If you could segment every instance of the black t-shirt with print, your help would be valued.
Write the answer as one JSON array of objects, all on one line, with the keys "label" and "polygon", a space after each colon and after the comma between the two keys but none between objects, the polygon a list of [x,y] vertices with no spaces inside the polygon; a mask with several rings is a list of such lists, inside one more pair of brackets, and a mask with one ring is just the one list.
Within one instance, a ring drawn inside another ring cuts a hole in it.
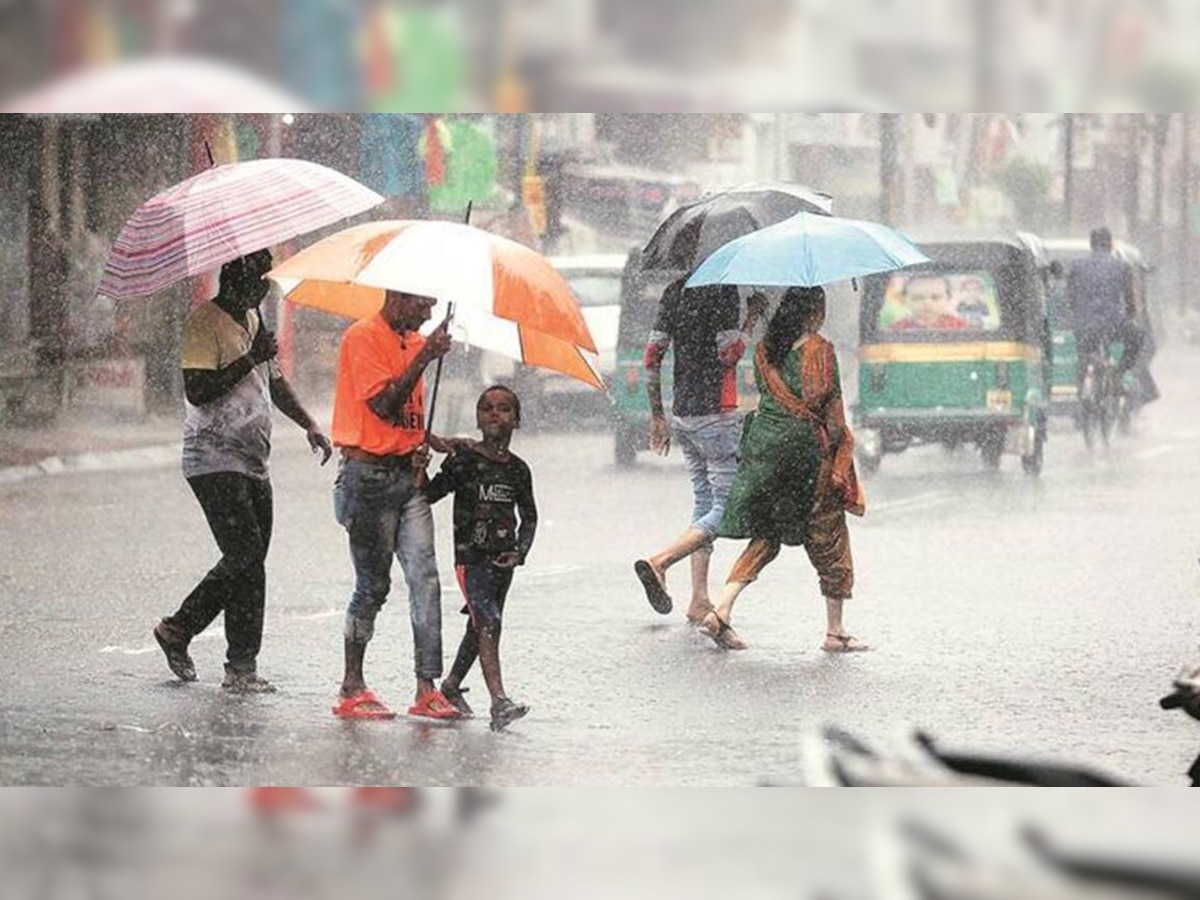
[{"label": "black t-shirt with print", "polygon": [[654,331],[667,336],[674,348],[673,413],[677,416],[703,416],[722,412],[723,396],[728,392],[725,381],[733,376],[729,367],[722,365],[719,356],[720,335],[738,330],[739,304],[737,289],[722,285],[681,290],[676,283],[666,290],[661,299]]},{"label": "black t-shirt with print", "polygon": [[439,472],[426,487],[426,495],[431,504],[451,493],[455,495],[453,514],[455,542],[455,560],[457,564],[475,564],[487,561],[502,553],[516,551],[523,564],[533,542],[537,521],[537,513],[533,492],[531,471],[524,461],[512,454],[502,463],[470,448],[460,448],[445,459]]}]

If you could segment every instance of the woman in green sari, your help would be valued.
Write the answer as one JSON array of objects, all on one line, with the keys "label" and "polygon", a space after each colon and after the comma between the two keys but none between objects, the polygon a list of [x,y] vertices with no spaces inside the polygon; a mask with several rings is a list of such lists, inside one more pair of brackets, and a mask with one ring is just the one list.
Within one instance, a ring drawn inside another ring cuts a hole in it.
[{"label": "woman in green sari", "polygon": [[788,288],[755,353],[755,375],[761,398],[759,408],[744,428],[737,474],[719,536],[751,540],[730,572],[719,606],[702,620],[702,631],[725,649],[745,649],[746,643],[729,627],[734,605],[741,593],[779,553],[782,545],[804,546],[819,578],[821,591],[826,601],[827,627],[822,649],[832,654],[870,649],[845,631],[842,620],[843,603],[852,596],[853,566],[845,513],[864,514],[864,499],[853,466],[853,440],[846,423],[837,360],[832,344],[817,333],[825,321],[825,292],[818,288]]}]

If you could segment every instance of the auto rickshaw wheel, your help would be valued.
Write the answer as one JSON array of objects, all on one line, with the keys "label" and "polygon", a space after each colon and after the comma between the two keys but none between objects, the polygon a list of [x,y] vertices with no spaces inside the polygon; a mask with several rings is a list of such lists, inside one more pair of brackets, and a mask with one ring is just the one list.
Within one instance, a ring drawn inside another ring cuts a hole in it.
[{"label": "auto rickshaw wheel", "polygon": [[618,426],[614,434],[614,463],[619,468],[629,468],[635,465],[637,456],[637,436],[633,429],[627,426]]}]

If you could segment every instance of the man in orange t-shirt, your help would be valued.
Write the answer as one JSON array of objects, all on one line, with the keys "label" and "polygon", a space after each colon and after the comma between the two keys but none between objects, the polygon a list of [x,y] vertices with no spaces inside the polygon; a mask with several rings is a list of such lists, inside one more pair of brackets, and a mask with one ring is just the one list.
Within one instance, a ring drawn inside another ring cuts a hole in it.
[{"label": "man in orange t-shirt", "polygon": [[417,330],[429,320],[434,298],[388,290],[382,312],[347,328],[341,343],[331,438],[342,454],[334,492],[337,521],[347,530],[356,579],[344,626],[345,669],[340,701],[333,711],[340,718],[391,719],[394,715],[367,686],[362,672],[366,647],[373,636],[375,620],[390,591],[392,558],[398,557],[409,589],[417,687],[410,715],[439,719],[457,718],[459,713],[434,685],[442,674],[441,603],[432,514],[420,482],[427,459],[423,375],[425,368],[451,348],[447,322],[423,339]]}]

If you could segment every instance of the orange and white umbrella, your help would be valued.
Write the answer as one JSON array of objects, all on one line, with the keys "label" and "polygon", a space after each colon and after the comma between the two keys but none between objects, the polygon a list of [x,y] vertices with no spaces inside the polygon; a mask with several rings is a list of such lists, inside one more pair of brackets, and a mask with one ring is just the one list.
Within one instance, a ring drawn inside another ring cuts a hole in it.
[{"label": "orange and white umbrella", "polygon": [[521,244],[468,225],[439,221],[381,221],[350,227],[308,247],[275,268],[268,276],[279,283],[289,301],[351,318],[366,318],[381,309],[386,289],[430,296],[438,300],[426,329],[431,330],[445,318],[448,303],[455,304],[451,336],[461,342],[502,354],[527,365],[538,366],[581,380],[603,390],[595,344],[568,283],[542,255]]}]

